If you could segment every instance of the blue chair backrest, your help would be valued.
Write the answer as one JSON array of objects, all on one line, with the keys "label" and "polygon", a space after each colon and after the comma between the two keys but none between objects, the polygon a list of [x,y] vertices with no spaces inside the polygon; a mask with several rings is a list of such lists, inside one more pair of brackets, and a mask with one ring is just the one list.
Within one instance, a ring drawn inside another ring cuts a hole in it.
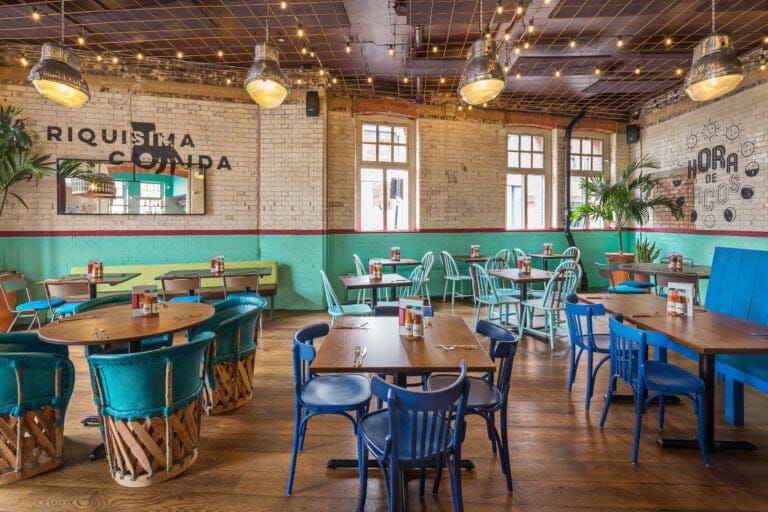
[{"label": "blue chair backrest", "polygon": [[611,374],[620,378],[626,382],[632,384],[636,383],[641,371],[640,366],[644,357],[646,337],[645,339],[645,331],[624,324],[612,316],[609,320],[610,342],[610,358]]},{"label": "blue chair backrest", "polygon": [[[490,340],[490,353],[493,360],[501,360],[496,379],[496,385],[503,397],[506,397],[509,391],[511,372],[517,348],[518,337],[509,330],[498,325],[484,320],[478,320],[476,327],[476,333],[487,336]],[[488,373],[487,378],[492,378],[492,373]]]},{"label": "blue chair backrest", "polygon": [[304,327],[296,331],[294,335],[292,353],[293,357],[294,387],[295,393],[297,397],[305,383],[312,379],[310,367],[316,355],[315,349],[313,345],[314,339],[326,336],[329,331],[329,325],[325,323],[316,323]]},{"label": "blue chair backrest", "polygon": [[[190,342],[160,349],[137,353],[120,355],[92,355],[88,360],[97,388],[103,413],[113,417],[128,420],[145,417],[168,416],[174,411],[198,399],[203,389],[203,382],[202,378],[209,346],[215,335],[212,331],[197,334]],[[167,379],[170,374],[170,393],[167,392]]]},{"label": "blue chair backrest", "polygon": [[762,324],[768,325],[768,289],[765,285],[768,280],[768,251],[719,247],[715,249],[705,303],[706,309]]},{"label": "blue chair backrest", "polygon": [[593,316],[604,316],[606,312],[603,304],[580,304],[576,295],[573,294],[566,297],[565,308],[570,342],[576,346],[584,348],[588,346],[595,346],[593,324]]},{"label": "blue chair backrest", "polygon": [[[394,465],[398,459],[408,465],[416,466],[425,459],[435,460],[429,455],[437,453],[445,453],[451,446],[460,458],[460,448],[469,384],[466,378],[466,362],[462,361],[459,374],[455,382],[446,388],[434,391],[413,391],[390,384],[377,375],[372,378],[371,387],[373,394],[387,403],[390,436],[389,441],[391,453],[391,470],[396,471]],[[405,453],[399,453],[399,446],[409,446]],[[450,423],[454,425],[453,429],[447,428]]]}]

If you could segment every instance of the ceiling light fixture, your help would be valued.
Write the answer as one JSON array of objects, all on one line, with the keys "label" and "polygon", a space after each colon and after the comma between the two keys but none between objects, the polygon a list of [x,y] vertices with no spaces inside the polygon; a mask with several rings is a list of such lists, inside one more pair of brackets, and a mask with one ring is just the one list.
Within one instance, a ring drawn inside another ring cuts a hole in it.
[{"label": "ceiling light fixture", "polygon": [[[458,91],[463,100],[470,105],[477,105],[494,99],[500,94],[505,85],[505,79],[503,71],[499,63],[494,40],[481,37],[473,42],[468,60],[460,79]],[[483,1],[480,0],[480,32],[483,33]]]},{"label": "ceiling light fixture", "polygon": [[573,37],[569,42],[569,47],[571,48],[575,48],[576,46],[576,41]]},{"label": "ceiling light fixture", "polygon": [[721,96],[735,89],[743,79],[743,68],[736,55],[729,36],[715,34],[715,0],[712,0],[712,13],[711,18],[712,34],[698,43],[693,52],[693,63],[684,80],[684,88],[687,95],[694,101],[707,101]]},{"label": "ceiling light fixture", "polygon": [[282,104],[290,92],[289,84],[279,66],[277,49],[269,41],[269,9],[267,5],[266,18],[266,38],[264,43],[256,45],[255,50],[254,62],[247,75],[244,86],[247,92],[256,103],[265,108],[274,108]]},{"label": "ceiling light fixture", "polygon": [[519,15],[523,14],[525,9],[524,8],[523,1],[521,0],[519,0],[516,10],[516,14]]},{"label": "ceiling light fixture", "polygon": [[616,44],[618,48],[622,48],[624,45],[624,41],[622,36],[619,36],[616,42]]},{"label": "ceiling light fixture", "polygon": [[40,61],[32,68],[28,79],[39,93],[45,98],[68,107],[80,107],[86,104],[91,98],[89,88],[79,69],[79,58],[74,54],[66,50],[64,46],[64,0],[61,0],[61,35],[60,44],[52,43],[45,43],[42,47]]},{"label": "ceiling light fixture", "polygon": [[503,14],[504,10],[503,3],[502,5],[502,0],[498,0],[497,2],[497,6],[496,11],[498,14]]},{"label": "ceiling light fixture", "polygon": [[94,164],[89,163],[86,170],[78,173],[71,181],[71,193],[78,196],[91,198],[106,199],[112,199],[116,197],[116,191],[115,180],[107,173],[96,168]]}]

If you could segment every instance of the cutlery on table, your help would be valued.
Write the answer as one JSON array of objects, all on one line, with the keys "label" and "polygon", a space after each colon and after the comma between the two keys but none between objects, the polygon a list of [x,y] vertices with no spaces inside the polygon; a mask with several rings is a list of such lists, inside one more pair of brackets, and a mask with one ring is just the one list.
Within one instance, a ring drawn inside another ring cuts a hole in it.
[{"label": "cutlery on table", "polygon": [[477,350],[479,347],[479,345],[452,345],[440,344],[442,345],[437,345],[439,346],[445,350]]},{"label": "cutlery on table", "polygon": [[366,322],[360,325],[336,325],[335,324],[334,329],[368,329],[367,325],[366,327],[367,322]]},{"label": "cutlery on table", "polygon": [[768,336],[768,332],[754,332],[749,334],[752,336],[762,336],[764,337]]},{"label": "cutlery on table", "polygon": [[97,318],[99,318],[95,315],[86,315],[84,316],[77,316],[60,318],[55,321],[58,322],[64,322],[80,320],[86,319]]},{"label": "cutlery on table", "polygon": [[[353,362],[353,366],[358,367],[362,366],[365,357],[367,353],[367,347],[363,347],[362,349],[356,357],[356,360],[354,364]],[[359,350],[359,347],[356,349]]]},{"label": "cutlery on table", "polygon": [[634,314],[630,313],[628,316],[629,318],[648,317],[655,317],[660,316],[662,315],[658,312],[654,312],[656,313],[650,313],[646,314],[642,313]]}]

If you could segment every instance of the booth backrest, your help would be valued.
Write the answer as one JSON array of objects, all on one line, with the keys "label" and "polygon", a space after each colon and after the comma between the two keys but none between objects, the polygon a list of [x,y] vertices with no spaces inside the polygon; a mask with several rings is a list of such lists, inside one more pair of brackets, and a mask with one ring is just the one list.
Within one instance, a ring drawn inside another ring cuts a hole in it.
[{"label": "booth backrest", "polygon": [[713,311],[762,324],[768,325],[768,285],[768,251],[720,247],[716,247],[714,254],[705,304],[705,308]]},{"label": "booth backrest", "polygon": [[[172,263],[137,265],[105,265],[104,273],[132,273],[137,272],[141,275],[124,283],[104,288],[105,293],[131,291],[133,286],[143,284],[160,284],[154,279],[163,273],[174,270],[210,269],[209,261],[202,263]],[[260,278],[260,286],[274,285],[278,284],[278,264],[276,260],[263,260],[261,261],[247,261],[225,262],[225,269],[249,268],[254,267],[268,267],[272,269],[271,275]],[[220,275],[216,281],[203,278],[203,289],[213,286],[218,288],[222,286]],[[70,273],[75,274],[81,274],[87,271],[85,266],[71,267]]]}]

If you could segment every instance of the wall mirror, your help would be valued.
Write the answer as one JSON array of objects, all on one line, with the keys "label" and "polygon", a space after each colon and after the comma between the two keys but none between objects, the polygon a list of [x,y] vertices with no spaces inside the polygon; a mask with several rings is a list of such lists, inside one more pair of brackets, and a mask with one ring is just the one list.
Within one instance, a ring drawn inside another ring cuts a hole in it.
[{"label": "wall mirror", "polygon": [[58,181],[58,214],[91,214],[170,215],[205,214],[205,172],[203,168],[192,169],[178,165],[146,168],[130,162],[115,164],[106,161],[80,160],[80,171],[88,171],[85,178],[59,176]]}]

